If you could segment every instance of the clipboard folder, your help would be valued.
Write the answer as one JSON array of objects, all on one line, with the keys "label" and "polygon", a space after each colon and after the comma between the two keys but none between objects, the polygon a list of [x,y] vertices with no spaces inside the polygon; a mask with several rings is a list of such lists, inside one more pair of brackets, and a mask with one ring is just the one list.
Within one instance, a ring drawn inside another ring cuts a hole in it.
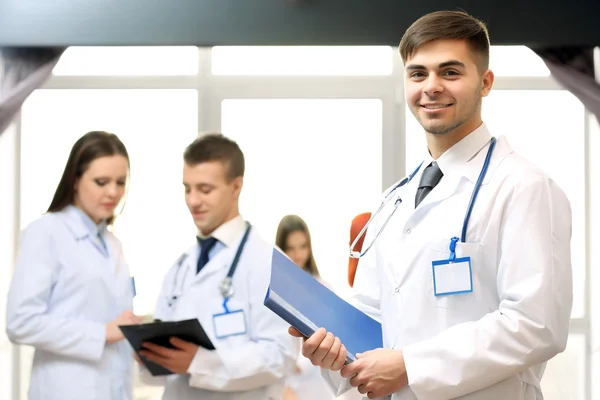
[{"label": "clipboard folder", "polygon": [[197,319],[190,319],[179,321],[168,321],[164,322],[160,321],[136,325],[124,325],[119,327],[123,334],[130,344],[144,365],[153,376],[169,375],[173,373],[165,368],[140,356],[139,353],[142,347],[142,343],[149,342],[163,347],[174,348],[168,340],[172,337],[177,337],[185,341],[191,342],[209,350],[216,349]]},{"label": "clipboard folder", "polygon": [[372,318],[341,298],[321,283],[299,267],[278,249],[274,248],[272,256],[271,281],[263,304],[296,329],[306,337],[310,337],[317,329],[322,327],[336,336],[347,349],[347,364],[356,360],[356,354],[383,347],[381,323]]}]

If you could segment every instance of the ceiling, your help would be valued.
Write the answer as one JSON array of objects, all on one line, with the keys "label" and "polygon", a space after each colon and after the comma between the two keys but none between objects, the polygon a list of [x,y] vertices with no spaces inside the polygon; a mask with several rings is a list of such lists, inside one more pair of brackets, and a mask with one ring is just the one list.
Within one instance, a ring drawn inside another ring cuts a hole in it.
[{"label": "ceiling", "polygon": [[404,31],[418,17],[428,12],[445,9],[462,9],[484,20],[489,28],[493,45],[527,45],[532,47],[600,45],[600,31],[597,27],[600,13],[600,0],[575,0],[555,2],[551,5],[547,0],[478,0],[462,1],[426,0],[159,0],[89,0],[83,1],[61,0],[1,0],[0,5],[0,46],[134,45],[194,45],[198,46],[235,45],[397,45]]}]

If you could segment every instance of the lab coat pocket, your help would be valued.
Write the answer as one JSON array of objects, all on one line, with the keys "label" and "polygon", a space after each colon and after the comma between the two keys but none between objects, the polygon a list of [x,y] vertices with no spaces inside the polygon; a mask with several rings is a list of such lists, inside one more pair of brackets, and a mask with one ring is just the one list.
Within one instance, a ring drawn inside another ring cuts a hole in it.
[{"label": "lab coat pocket", "polygon": [[[457,269],[459,271],[458,277],[454,276],[459,281],[454,284],[462,289],[456,294],[439,294],[439,288],[446,284],[441,280],[449,280],[448,275],[454,275],[450,271],[452,264],[445,264],[450,257],[450,252],[446,244],[446,249],[435,249],[430,273],[431,291],[431,295],[435,297],[435,305],[439,308],[448,309],[449,314],[454,315],[455,310],[457,315],[463,316],[469,316],[472,310],[477,308],[477,303],[481,297],[481,285],[483,262],[484,245],[481,243],[465,243],[458,241],[455,248],[455,262],[462,261],[462,267]],[[436,283],[438,289],[436,294]]]}]

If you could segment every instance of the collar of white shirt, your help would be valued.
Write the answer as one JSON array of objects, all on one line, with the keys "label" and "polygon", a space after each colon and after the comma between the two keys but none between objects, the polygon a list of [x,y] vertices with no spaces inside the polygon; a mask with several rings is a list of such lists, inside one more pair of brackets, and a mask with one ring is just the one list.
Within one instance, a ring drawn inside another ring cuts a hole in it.
[{"label": "collar of white shirt", "polygon": [[[218,240],[226,246],[231,247],[235,246],[240,237],[243,233],[246,227],[246,223],[242,216],[239,215],[226,222],[217,228],[210,236],[211,236]],[[196,234],[201,238],[206,238],[207,236],[203,235],[199,232]]]},{"label": "collar of white shirt", "polygon": [[80,239],[89,236],[96,238],[98,234],[105,235],[107,228],[106,220],[97,224],[84,212],[73,204],[66,206],[63,211],[68,220],[78,239]]},{"label": "collar of white shirt", "polygon": [[[492,137],[484,122],[479,127],[458,142],[445,152],[436,160],[438,165],[444,176],[458,174],[463,174],[466,163],[473,159],[488,143]],[[427,154],[423,166],[424,168],[431,163],[433,159],[427,150]]]}]

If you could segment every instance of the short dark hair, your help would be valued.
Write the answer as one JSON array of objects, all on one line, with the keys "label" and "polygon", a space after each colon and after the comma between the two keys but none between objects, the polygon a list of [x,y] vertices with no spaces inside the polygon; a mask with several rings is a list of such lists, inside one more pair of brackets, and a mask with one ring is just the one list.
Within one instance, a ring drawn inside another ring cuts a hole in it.
[{"label": "short dark hair", "polygon": [[[75,192],[75,183],[82,176],[89,166],[91,162],[100,157],[109,156],[120,155],[126,158],[129,165],[129,156],[125,146],[118,137],[114,134],[102,131],[92,131],[85,134],[73,145],[60,181],[47,212],[58,212],[74,202]],[[107,221],[110,226],[114,221],[114,216]]]},{"label": "short dark hair", "polygon": [[186,164],[193,166],[206,162],[218,161],[227,166],[227,179],[232,180],[238,177],[243,177],[245,172],[245,159],[242,151],[236,142],[220,133],[209,133],[199,137],[195,140],[185,149],[183,157]]},{"label": "short dark hair", "polygon": [[462,40],[466,41],[474,53],[479,56],[478,68],[483,72],[489,68],[489,51],[490,45],[489,34],[486,25],[478,19],[462,11],[437,11],[423,16],[414,22],[406,31],[399,45],[399,49],[401,57],[404,63],[424,44],[437,40],[449,39]]}]

